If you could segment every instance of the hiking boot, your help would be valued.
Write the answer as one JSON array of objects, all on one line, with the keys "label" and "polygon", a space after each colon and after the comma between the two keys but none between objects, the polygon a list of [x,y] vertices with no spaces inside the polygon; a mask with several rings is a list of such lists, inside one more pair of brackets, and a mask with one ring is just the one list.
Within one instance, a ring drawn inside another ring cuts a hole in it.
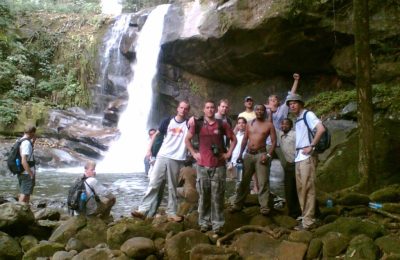
[{"label": "hiking boot", "polygon": [[171,222],[181,222],[183,221],[183,217],[178,215],[170,215],[172,216],[168,216],[167,220]]},{"label": "hiking boot", "polygon": [[231,213],[234,213],[242,211],[242,208],[238,206],[235,205],[231,207],[227,210]]},{"label": "hiking boot", "polygon": [[146,216],[143,212],[137,211],[132,211],[131,213],[132,217],[138,218],[143,220],[147,217]]}]

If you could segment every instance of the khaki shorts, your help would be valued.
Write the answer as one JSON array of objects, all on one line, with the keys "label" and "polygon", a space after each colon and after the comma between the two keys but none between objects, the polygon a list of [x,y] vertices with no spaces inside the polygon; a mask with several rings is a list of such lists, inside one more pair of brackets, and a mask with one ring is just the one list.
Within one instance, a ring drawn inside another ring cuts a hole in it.
[{"label": "khaki shorts", "polygon": [[30,175],[26,174],[17,174],[19,185],[19,190],[20,194],[29,195],[30,195],[33,193],[33,189],[35,185],[35,179],[30,177]]}]

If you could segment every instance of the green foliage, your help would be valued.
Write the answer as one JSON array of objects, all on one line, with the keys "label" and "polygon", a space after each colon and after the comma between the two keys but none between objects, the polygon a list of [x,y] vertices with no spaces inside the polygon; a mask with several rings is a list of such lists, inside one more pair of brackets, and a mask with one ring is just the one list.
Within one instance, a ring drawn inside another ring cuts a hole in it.
[{"label": "green foliage", "polygon": [[17,13],[19,14],[24,13],[37,12],[41,11],[57,13],[84,13],[82,14],[91,13],[100,13],[101,9],[99,0],[5,0],[5,2],[9,7],[10,11],[15,14]]},{"label": "green foliage", "polygon": [[11,125],[17,118],[19,112],[18,108],[18,104],[14,101],[10,99],[0,99],[0,123],[4,125]]},{"label": "green foliage", "polygon": [[10,98],[12,98],[18,100],[26,100],[30,98],[34,90],[35,84],[35,79],[30,76],[24,75],[19,73],[16,77],[16,81],[14,86],[6,95]]},{"label": "green foliage", "polygon": [[11,89],[13,84],[15,81],[15,75],[19,74],[20,72],[17,67],[13,65],[13,64],[6,61],[0,61],[0,94],[4,93]]}]

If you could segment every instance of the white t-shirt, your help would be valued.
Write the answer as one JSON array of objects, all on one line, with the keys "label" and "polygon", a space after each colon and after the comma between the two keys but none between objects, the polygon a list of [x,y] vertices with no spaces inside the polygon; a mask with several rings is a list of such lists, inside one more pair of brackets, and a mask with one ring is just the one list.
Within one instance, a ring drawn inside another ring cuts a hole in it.
[{"label": "white t-shirt", "polygon": [[[310,142],[308,129],[305,123],[304,122],[303,117],[304,113],[308,110],[303,110],[300,115],[297,118],[295,127],[296,131],[296,150],[297,156],[296,154],[295,162],[303,161],[304,160],[310,157],[310,155],[303,154],[303,149],[298,149],[300,148],[304,148],[310,146]],[[312,111],[309,111],[306,116],[307,117],[306,119],[308,124],[311,129],[314,129],[317,125],[317,124],[321,122],[317,117]]]},{"label": "white t-shirt", "polygon": [[[25,141],[21,142],[20,149],[20,153],[21,157],[23,156],[27,156],[27,160],[29,161],[33,161],[33,148],[30,141],[28,140],[23,140]],[[34,175],[35,174],[34,167],[30,167]],[[27,174],[29,173],[25,171],[21,174]]]},{"label": "white t-shirt", "polygon": [[245,132],[238,131],[236,135],[237,141],[237,143],[232,153],[231,159],[230,162],[234,165],[232,166],[236,166],[237,162],[236,162],[240,153],[242,141],[243,141],[244,133]]},{"label": "white t-shirt", "polygon": [[93,189],[97,196],[102,197],[112,195],[111,191],[108,189],[103,185],[94,177],[88,177],[85,181],[85,187],[87,196],[86,209],[86,214],[89,215],[94,214],[96,211],[98,206],[94,196],[94,194],[92,190]]},{"label": "white t-shirt", "polygon": [[187,151],[185,144],[185,138],[188,131],[187,121],[185,120],[182,122],[177,122],[174,117],[170,119],[169,118],[165,119],[161,124],[159,129],[160,133],[165,135],[162,145],[157,155],[158,156],[176,160],[184,161],[186,159]]}]

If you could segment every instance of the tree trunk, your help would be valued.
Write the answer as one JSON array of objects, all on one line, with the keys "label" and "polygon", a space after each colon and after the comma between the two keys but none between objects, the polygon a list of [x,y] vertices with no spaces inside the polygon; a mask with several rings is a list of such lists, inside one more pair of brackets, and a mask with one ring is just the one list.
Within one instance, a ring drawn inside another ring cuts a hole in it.
[{"label": "tree trunk", "polygon": [[360,176],[359,189],[365,191],[369,191],[372,187],[375,178],[373,173],[374,161],[373,151],[374,145],[373,120],[372,97],[372,91],[370,81],[370,59],[369,36],[369,19],[368,0],[353,0],[353,6],[355,45],[356,73],[356,82],[358,102],[358,118],[359,140],[359,160],[358,169]]}]

